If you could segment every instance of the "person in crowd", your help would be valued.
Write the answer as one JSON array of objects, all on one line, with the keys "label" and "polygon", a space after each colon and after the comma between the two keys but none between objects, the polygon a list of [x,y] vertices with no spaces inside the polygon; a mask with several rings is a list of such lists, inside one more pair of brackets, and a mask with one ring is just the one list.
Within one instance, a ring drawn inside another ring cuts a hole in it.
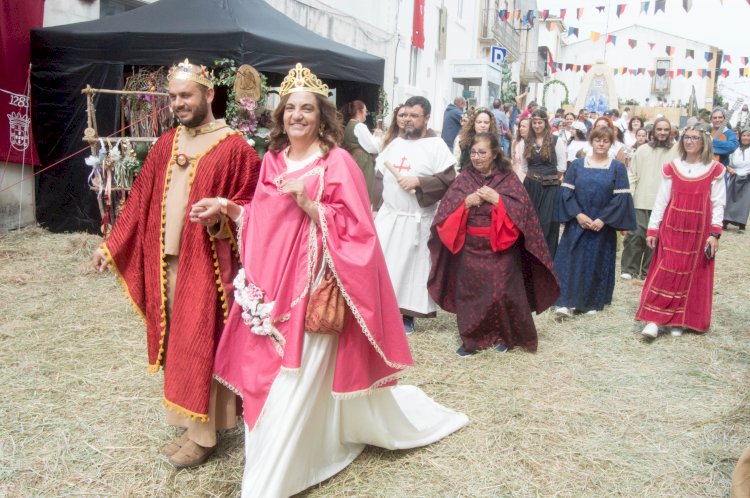
[{"label": "person in crowd", "polygon": [[574,136],[573,124],[576,119],[575,113],[569,112],[564,114],[563,120],[557,134],[563,141],[567,145],[573,140]]},{"label": "person in crowd", "polygon": [[367,109],[365,103],[360,100],[354,100],[345,105],[342,111],[345,126],[342,147],[350,153],[362,171],[367,185],[370,199],[372,203],[375,196],[374,163],[374,155],[380,151],[378,141],[372,134],[365,123],[367,116]]},{"label": "person in crowd", "polygon": [[[614,134],[615,138],[609,149],[608,153],[611,159],[615,159],[621,163],[626,164],[626,152],[624,144],[619,139],[618,141],[617,129],[610,118],[605,116],[601,116],[594,121],[594,128],[599,127],[608,127]],[[587,154],[591,154],[592,148],[590,140],[587,146]]]},{"label": "person in crowd", "polygon": [[591,155],[574,160],[563,181],[556,220],[566,224],[555,258],[555,266],[560,283],[561,292],[556,304],[556,315],[572,317],[574,312],[594,314],[610,304],[615,284],[617,230],[633,230],[635,226],[635,214],[628,182],[628,174],[624,164],[610,157],[609,149],[614,141],[615,132],[608,127],[594,127],[589,137],[592,148]]},{"label": "person in crowd", "polygon": [[623,110],[621,117],[621,121],[625,127],[627,129],[630,122],[630,110],[631,110],[629,106],[626,106]]},{"label": "person in crowd", "polygon": [[648,132],[643,127],[636,132],[636,140],[633,146],[634,151],[638,149],[642,145],[648,143]]},{"label": "person in crowd", "polygon": [[727,187],[727,200],[724,214],[723,227],[726,231],[729,223],[738,226],[738,233],[744,234],[746,225],[750,211],[750,179],[748,175],[750,175],[750,126],[740,130],[740,145],[730,156],[730,164],[727,168],[729,176]]},{"label": "person in crowd", "polygon": [[532,100],[521,114],[519,119],[530,118],[534,111],[539,107],[538,103],[534,100]]},{"label": "person in crowd", "polygon": [[457,137],[453,150],[454,156],[456,157],[460,171],[469,161],[469,151],[474,135],[485,132],[493,133],[499,136],[499,132],[497,122],[489,109],[485,108],[477,108],[468,118]]},{"label": "person in crowd", "polygon": [[483,132],[474,135],[470,144],[470,162],[449,189],[441,202],[431,229],[429,244],[432,263],[428,287],[431,296],[443,309],[456,314],[461,344],[455,354],[464,358],[489,347],[501,352],[516,347],[535,352],[538,342],[532,312],[542,313],[556,299],[559,289],[548,250],[536,215],[523,185],[512,171],[510,162],[503,154],[495,134]]},{"label": "person in crowd", "polygon": [[620,112],[617,108],[613,108],[610,112],[610,118],[615,126],[619,132],[624,134],[625,131],[627,131],[627,122],[623,121],[621,117]]},{"label": "person in crowd", "polygon": [[586,128],[586,136],[587,138],[593,125],[593,123],[589,119],[589,112],[586,108],[581,108],[578,113],[578,122],[582,123]]},{"label": "person in crowd", "polygon": [[[215,377],[242,395],[245,430],[245,466],[242,483],[241,497],[288,497],[324,480],[350,464],[368,443],[391,449],[411,448],[433,443],[467,424],[467,417],[439,405],[414,386],[396,386],[396,375],[413,363],[394,294],[370,214],[368,193],[362,172],[347,152],[336,146],[344,134],[325,84],[298,63],[280,85],[280,104],[274,112],[269,152],[265,154],[253,203],[247,209],[230,202],[225,211],[242,226],[240,250],[243,266],[234,281],[235,300],[216,356]],[[199,203],[209,214],[219,209],[214,198],[206,198]]]},{"label": "person in crowd", "polygon": [[509,119],[507,114],[500,99],[494,99],[492,112],[497,123],[501,146],[503,147],[504,154],[509,155],[510,145],[512,138],[510,127]]},{"label": "person in crowd", "polygon": [[724,166],[713,159],[710,130],[700,125],[685,127],[678,145],[678,158],[662,166],[663,176],[648,225],[647,244],[655,251],[642,293],[635,319],[647,322],[641,333],[647,338],[657,338],[660,326],[671,328],[671,336],[681,336],[685,328],[701,333],[710,329],[715,258],[721,233],[726,195],[724,180]]},{"label": "person in crowd", "polygon": [[744,103],[738,112],[735,113],[733,117],[734,125],[733,127],[738,135],[743,128],[750,128],[750,112],[748,109],[748,104]]},{"label": "person in crowd", "polygon": [[524,119],[519,121],[513,143],[511,146],[511,153],[512,169],[523,183],[527,171],[523,169],[522,160],[525,142],[527,138],[530,127],[530,119]]},{"label": "person in crowd", "polygon": [[164,403],[167,424],[186,429],[161,451],[176,468],[199,466],[215,451],[218,430],[233,428],[236,424],[236,395],[212,379],[214,355],[223,327],[227,306],[234,297],[225,290],[240,266],[231,246],[233,224],[223,213],[213,212],[202,219],[203,223],[222,236],[213,236],[200,224],[189,222],[190,205],[207,195],[218,195],[220,204],[228,198],[240,205],[251,201],[257,180],[259,163],[257,153],[222,119],[215,119],[210,106],[215,94],[209,74],[204,66],[192,64],[186,59],[168,72],[169,105],[181,124],[160,137],[149,153],[110,236],[93,255],[92,265],[101,272],[109,265],[123,283],[131,301],[145,321],[149,372],[164,371]]},{"label": "person in crowd", "polygon": [[586,139],[586,127],[580,121],[575,121],[571,126],[573,133],[566,149],[566,165],[569,167],[572,161],[580,157],[585,157],[589,145]]},{"label": "person in crowd", "polygon": [[452,103],[448,105],[444,112],[443,120],[443,124],[441,136],[447,146],[452,149],[455,139],[461,128],[461,121],[466,103],[465,99],[461,96],[456,96]]},{"label": "person in crowd", "polygon": [[437,210],[437,204],[455,177],[455,157],[438,137],[425,137],[432,107],[425,97],[415,96],[403,103],[406,110],[405,137],[394,140],[376,159],[376,169],[383,177],[382,203],[375,218],[375,225],[385,256],[389,273],[403,317],[403,327],[409,334],[413,331],[416,317],[428,318],[436,316],[436,305],[427,292],[427,281],[430,269],[429,251],[427,247],[430,225]]},{"label": "person in crowd", "polygon": [[624,139],[623,141],[626,146],[633,148],[636,141],[636,134],[639,129],[645,128],[643,119],[635,115],[628,123],[627,129],[624,133]]},{"label": "person in crowd", "polygon": [[[670,134],[671,125],[667,118],[661,117],[655,120],[653,127],[654,137],[648,144],[636,150],[630,163],[629,174],[630,185],[634,200],[636,223],[636,228],[626,234],[623,240],[623,251],[621,259],[621,278],[628,280],[635,278],[645,279],[648,272],[652,255],[652,250],[647,244],[647,227],[662,180],[662,166],[678,157],[677,147]],[[644,129],[640,127],[639,132]]]},{"label": "person in crowd", "polygon": [[553,259],[557,248],[559,235],[559,224],[553,220],[557,206],[559,194],[560,178],[566,169],[566,147],[562,140],[552,134],[549,124],[547,115],[544,111],[538,110],[532,114],[529,133],[525,140],[524,149],[521,155],[521,165],[526,174],[523,183],[530,197],[540,222],[550,253]]},{"label": "person in crowd", "polygon": [[395,139],[403,136],[404,132],[406,111],[403,109],[403,105],[399,105],[394,108],[393,118],[390,125],[384,134],[382,139],[382,143],[380,147],[380,151],[384,149]]},{"label": "person in crowd", "polygon": [[721,107],[715,107],[711,113],[710,118],[712,129],[711,133],[712,141],[712,147],[715,159],[725,166],[729,165],[729,156],[739,147],[739,142],[735,133],[732,129],[727,127],[726,118],[726,111]]}]

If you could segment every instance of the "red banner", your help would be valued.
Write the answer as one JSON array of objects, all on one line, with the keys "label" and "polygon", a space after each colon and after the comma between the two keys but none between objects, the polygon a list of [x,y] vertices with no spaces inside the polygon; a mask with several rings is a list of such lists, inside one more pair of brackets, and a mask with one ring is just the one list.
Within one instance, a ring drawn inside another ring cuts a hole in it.
[{"label": "red banner", "polygon": [[43,22],[44,0],[3,0],[0,4],[0,76],[0,150],[0,161],[39,165],[39,160],[30,133],[29,75],[30,53],[30,30],[41,27]]},{"label": "red banner", "polygon": [[424,44],[425,40],[424,33],[424,20],[425,0],[414,0],[413,28],[412,41],[412,45],[421,49],[424,49]]}]

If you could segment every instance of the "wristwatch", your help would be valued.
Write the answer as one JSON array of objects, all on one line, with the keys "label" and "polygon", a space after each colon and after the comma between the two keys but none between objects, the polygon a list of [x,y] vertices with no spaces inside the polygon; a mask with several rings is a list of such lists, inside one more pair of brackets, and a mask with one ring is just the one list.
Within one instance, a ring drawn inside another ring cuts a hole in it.
[{"label": "wristwatch", "polygon": [[710,235],[711,236],[716,238],[717,240],[720,239],[721,235],[721,233],[719,233],[711,232]]},{"label": "wristwatch", "polygon": [[225,215],[227,215],[228,201],[228,199],[221,197],[217,197],[217,200],[219,204],[220,208],[220,214]]}]

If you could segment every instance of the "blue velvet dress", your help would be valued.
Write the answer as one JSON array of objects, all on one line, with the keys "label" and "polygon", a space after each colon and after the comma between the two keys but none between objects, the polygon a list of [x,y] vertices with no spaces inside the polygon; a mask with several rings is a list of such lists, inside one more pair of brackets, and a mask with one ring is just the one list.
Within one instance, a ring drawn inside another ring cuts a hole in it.
[{"label": "blue velvet dress", "polygon": [[[625,166],[621,162],[614,160],[607,166],[600,167],[589,165],[586,158],[579,158],[572,162],[562,183],[557,215],[558,221],[566,224],[554,261],[562,292],[555,305],[575,309],[582,312],[603,309],[604,305],[611,303],[615,280],[616,243],[618,230],[634,230],[636,226],[634,207]],[[593,220],[600,219],[606,224],[599,232],[583,229],[578,223],[575,216],[582,212]]]}]

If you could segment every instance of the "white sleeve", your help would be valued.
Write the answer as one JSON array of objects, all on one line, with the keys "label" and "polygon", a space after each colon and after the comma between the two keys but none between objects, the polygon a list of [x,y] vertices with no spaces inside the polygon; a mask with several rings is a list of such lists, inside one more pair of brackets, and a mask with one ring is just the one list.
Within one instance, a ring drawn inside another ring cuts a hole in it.
[{"label": "white sleeve", "polygon": [[453,150],[453,154],[457,162],[460,162],[461,152],[460,146],[459,143],[459,136],[457,136],[454,141]]},{"label": "white sleeve", "polygon": [[663,177],[656,198],[653,209],[651,213],[648,225],[648,229],[658,229],[662,221],[665,210],[670,198],[671,194],[672,181],[671,178]]},{"label": "white sleeve", "polygon": [[567,168],[567,153],[566,146],[563,140],[558,137],[555,146],[555,151],[557,162],[557,172],[565,172]]},{"label": "white sleeve", "polygon": [[724,212],[726,201],[726,188],[724,179],[724,175],[714,179],[712,185],[711,195],[712,209],[712,225],[722,226]]},{"label": "white sleeve", "polygon": [[361,147],[367,152],[371,154],[378,154],[380,148],[376,139],[370,132],[365,124],[360,122],[355,125],[354,129],[354,133]]}]

